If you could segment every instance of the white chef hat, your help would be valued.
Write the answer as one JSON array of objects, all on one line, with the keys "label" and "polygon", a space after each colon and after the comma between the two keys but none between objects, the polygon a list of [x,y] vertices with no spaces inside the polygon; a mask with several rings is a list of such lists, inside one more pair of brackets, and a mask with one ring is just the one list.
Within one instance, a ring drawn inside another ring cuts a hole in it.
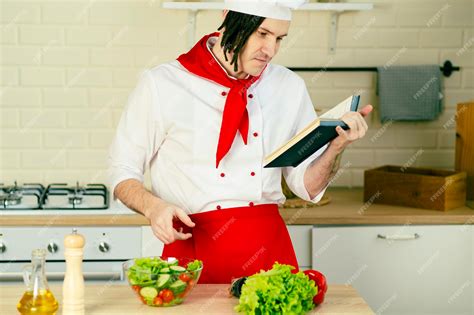
[{"label": "white chef hat", "polygon": [[292,14],[290,9],[296,9],[308,1],[306,0],[225,0],[225,9],[237,12],[258,16],[275,19],[284,20],[291,20]]}]

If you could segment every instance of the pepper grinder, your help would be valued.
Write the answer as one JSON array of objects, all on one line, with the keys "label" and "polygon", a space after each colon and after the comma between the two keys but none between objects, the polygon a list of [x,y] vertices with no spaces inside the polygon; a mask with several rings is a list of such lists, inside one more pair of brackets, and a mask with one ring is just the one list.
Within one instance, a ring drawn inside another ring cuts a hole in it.
[{"label": "pepper grinder", "polygon": [[66,271],[63,286],[63,293],[62,310],[64,315],[85,315],[84,302],[84,279],[82,271],[82,266],[83,252],[85,241],[83,236],[77,233],[77,229],[73,229],[72,234],[67,235],[64,240],[65,249]]}]

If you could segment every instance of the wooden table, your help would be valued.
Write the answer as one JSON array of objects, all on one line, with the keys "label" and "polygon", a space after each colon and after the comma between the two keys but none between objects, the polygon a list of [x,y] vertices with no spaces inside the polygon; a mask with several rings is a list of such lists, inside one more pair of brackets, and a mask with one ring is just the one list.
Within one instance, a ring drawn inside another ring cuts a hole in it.
[{"label": "wooden table", "polygon": [[[201,284],[197,285],[181,305],[167,308],[150,307],[142,304],[127,285],[107,283],[90,285],[86,284],[86,315],[93,314],[113,315],[122,314],[217,314],[237,314],[233,309],[238,302],[237,298],[229,297],[227,291],[228,285],[220,284],[213,284],[209,285]],[[313,310],[310,314],[374,314],[363,298],[359,296],[355,289],[350,286],[340,285],[329,285],[324,303]],[[0,314],[17,314],[16,305],[26,288],[22,285],[15,285],[1,284],[0,289]],[[61,285],[53,284],[49,286],[61,305]],[[56,314],[61,314],[61,310]]]}]

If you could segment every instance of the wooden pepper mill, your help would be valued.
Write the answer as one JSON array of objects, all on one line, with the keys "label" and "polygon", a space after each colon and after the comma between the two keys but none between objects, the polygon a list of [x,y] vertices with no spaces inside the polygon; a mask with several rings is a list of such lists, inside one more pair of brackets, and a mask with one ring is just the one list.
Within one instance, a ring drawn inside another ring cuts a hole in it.
[{"label": "wooden pepper mill", "polygon": [[63,286],[62,314],[67,315],[85,315],[84,298],[84,279],[82,269],[83,250],[84,248],[85,240],[83,236],[77,233],[77,229],[73,229],[72,234],[67,235],[64,240],[65,249],[66,271]]}]

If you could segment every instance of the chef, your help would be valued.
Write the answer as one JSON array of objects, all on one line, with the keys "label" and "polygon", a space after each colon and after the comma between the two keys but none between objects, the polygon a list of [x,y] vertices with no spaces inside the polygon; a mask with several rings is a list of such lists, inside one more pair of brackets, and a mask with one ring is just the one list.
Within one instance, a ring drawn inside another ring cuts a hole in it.
[{"label": "chef", "polygon": [[[370,104],[357,113],[348,113],[341,118],[349,125],[350,130],[337,129],[338,137],[295,168],[264,168],[262,160],[317,117],[303,80],[285,67],[270,63],[277,53],[290,28],[291,10],[306,1],[226,1],[223,22],[218,31],[201,38],[192,49],[175,60],[144,71],[129,99],[109,152],[111,185],[114,196],[130,208],[144,215],[149,220],[154,235],[165,243],[163,256],[198,258],[205,263],[199,283],[230,283],[231,279],[251,274],[270,267],[276,262],[298,266],[286,226],[278,211],[278,205],[285,201],[281,185],[282,174],[290,189],[302,199],[316,203],[320,200],[329,182],[337,170],[341,153],[348,144],[364,136],[368,126],[363,118],[372,110]],[[145,171],[149,168],[153,190],[149,191],[143,185]]]}]

